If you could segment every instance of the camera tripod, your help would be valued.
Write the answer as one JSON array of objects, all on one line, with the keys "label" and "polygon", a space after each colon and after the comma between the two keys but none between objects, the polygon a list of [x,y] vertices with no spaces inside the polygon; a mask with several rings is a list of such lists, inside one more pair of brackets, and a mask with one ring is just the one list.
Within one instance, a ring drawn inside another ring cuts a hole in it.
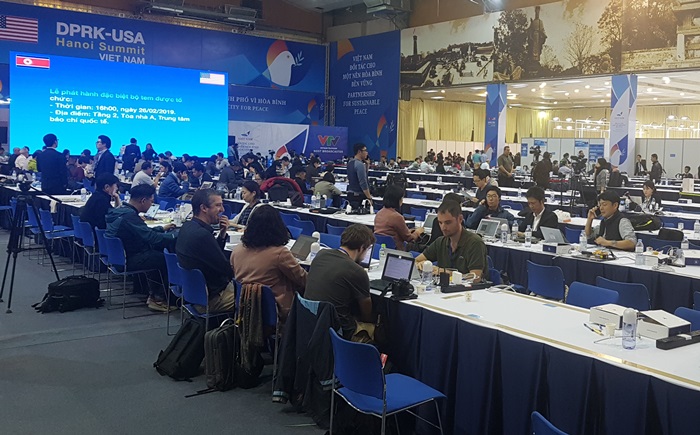
[{"label": "camera tripod", "polygon": [[[0,302],[3,302],[3,298],[11,257],[12,259],[12,272],[9,284],[8,303],[6,313],[12,313],[11,307],[15,278],[17,258],[20,252],[41,249],[45,249],[49,257],[56,280],[60,280],[56,267],[48,240],[44,235],[44,229],[40,217],[39,212],[33,201],[32,195],[29,191],[30,187],[28,183],[24,182],[20,184],[20,194],[17,198],[17,203],[10,230],[10,236],[7,248],[7,256],[2,284],[0,288]],[[29,218],[28,210],[30,206],[34,214],[41,237],[43,240],[43,247],[24,247],[22,241],[26,231],[25,222]]]}]

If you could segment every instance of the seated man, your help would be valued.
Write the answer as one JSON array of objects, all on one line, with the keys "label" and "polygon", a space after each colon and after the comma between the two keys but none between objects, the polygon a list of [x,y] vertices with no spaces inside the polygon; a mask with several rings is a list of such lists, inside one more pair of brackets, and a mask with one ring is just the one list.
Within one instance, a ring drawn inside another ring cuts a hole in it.
[{"label": "seated man", "polygon": [[240,176],[240,171],[241,167],[240,162],[234,161],[231,165],[223,167],[221,170],[219,179],[217,185],[223,187],[223,186],[230,191],[235,192],[242,184],[244,180],[242,176]]},{"label": "seated man", "polygon": [[[612,190],[606,190],[598,196],[598,206],[591,209],[588,213],[585,229],[586,236],[596,244],[605,247],[613,248],[630,251],[634,250],[637,241],[635,232],[630,220],[624,217],[618,210],[620,201],[619,195]],[[596,218],[598,210],[603,218],[599,226],[592,228],[592,222]]]},{"label": "seated man", "polygon": [[141,170],[135,174],[132,182],[132,186],[135,186],[143,184],[154,186],[157,186],[159,181],[163,174],[167,173],[167,168],[163,165],[158,173],[154,179],[151,178],[154,170],[153,165],[150,161],[144,161],[141,166]]},{"label": "seated man", "polygon": [[190,185],[193,188],[200,188],[203,182],[213,182],[212,177],[206,173],[204,166],[200,163],[194,163],[192,170],[192,177]]},{"label": "seated man", "polygon": [[437,261],[438,268],[455,269],[464,274],[471,273],[475,276],[474,282],[479,282],[483,276],[488,276],[487,249],[481,237],[462,228],[463,217],[459,203],[455,201],[443,201],[438,209],[437,218],[443,235],[425,249],[425,251],[416,258],[416,264],[420,270],[424,261]]},{"label": "seated man", "polygon": [[477,168],[474,172],[473,176],[473,180],[474,184],[477,188],[475,197],[471,198],[471,200],[475,205],[481,202],[486,199],[486,194],[488,187],[493,186],[498,187],[496,180],[491,178],[488,170]]},{"label": "seated man", "polygon": [[501,191],[498,187],[488,186],[485,198],[475,210],[467,219],[466,223],[466,227],[472,229],[477,229],[482,219],[496,218],[507,219],[510,228],[514,221],[514,215],[500,206]]},{"label": "seated man", "polygon": [[[162,227],[149,228],[138,213],[144,213],[150,208],[154,200],[155,188],[148,185],[139,185],[130,190],[131,196],[130,201],[117,208],[109,210],[106,217],[107,229],[106,235],[110,237],[117,237],[122,241],[126,255],[127,270],[158,270],[160,275],[149,276],[149,280],[154,282],[167,280],[167,269],[163,249],[167,248],[173,252],[175,247],[176,234],[167,232],[175,227],[172,223]],[[155,311],[166,311],[170,309],[167,304],[164,293],[164,286],[150,286],[147,304],[148,308]]]},{"label": "seated man", "polygon": [[294,180],[301,190],[303,194],[313,194],[312,190],[308,188],[306,181],[307,175],[305,167],[298,167],[294,176]]},{"label": "seated man", "polygon": [[[176,250],[179,264],[186,269],[199,269],[204,276],[209,298],[209,306],[210,312],[233,310],[235,303],[234,287],[232,282],[233,273],[228,260],[224,254],[224,248],[229,224],[227,215],[223,214],[224,210],[222,198],[219,193],[211,189],[197,190],[192,199],[193,219],[184,224],[179,232],[176,244]],[[212,225],[219,223],[217,238],[212,235]],[[205,307],[198,307],[199,312],[206,312]]]},{"label": "seated man", "polygon": [[543,240],[541,227],[558,228],[558,216],[553,212],[545,207],[545,192],[541,187],[535,186],[527,190],[526,197],[528,202],[529,210],[522,213],[525,217],[519,226],[518,233],[524,233],[529,225],[533,236]]},{"label": "seated man", "polygon": [[106,229],[106,214],[112,207],[111,203],[113,199],[116,207],[120,207],[121,203],[118,191],[118,179],[115,175],[103,173],[97,176],[96,181],[96,188],[94,194],[90,196],[86,204],[82,207],[80,215],[80,221],[89,223],[91,228]]},{"label": "seated man", "polygon": [[358,322],[373,322],[372,303],[370,296],[369,278],[364,269],[358,264],[363,258],[366,252],[375,242],[375,237],[367,226],[359,224],[353,224],[345,229],[341,236],[341,249],[323,249],[316,256],[311,264],[307,278],[304,297],[311,300],[330,302],[335,306],[343,330],[343,334],[346,339],[351,339],[357,330]]},{"label": "seated man", "polygon": [[174,162],[172,171],[163,180],[158,192],[159,197],[165,197],[178,198],[189,192],[189,186],[186,166],[180,162]]}]

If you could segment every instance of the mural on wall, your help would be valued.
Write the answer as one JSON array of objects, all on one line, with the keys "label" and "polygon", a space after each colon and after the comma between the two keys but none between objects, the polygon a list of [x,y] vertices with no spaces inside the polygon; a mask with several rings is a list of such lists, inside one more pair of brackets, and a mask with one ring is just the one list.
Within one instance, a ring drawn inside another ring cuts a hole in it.
[{"label": "mural on wall", "polygon": [[524,79],[616,73],[621,69],[621,34],[620,27],[622,0],[565,0],[543,5],[487,14],[475,17],[402,30],[401,86],[416,88],[444,87],[491,81],[515,81]]}]

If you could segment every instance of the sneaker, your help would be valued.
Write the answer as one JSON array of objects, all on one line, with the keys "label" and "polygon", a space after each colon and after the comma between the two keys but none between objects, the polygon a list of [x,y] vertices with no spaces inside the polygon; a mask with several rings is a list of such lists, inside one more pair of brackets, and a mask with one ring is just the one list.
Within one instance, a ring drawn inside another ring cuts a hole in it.
[{"label": "sneaker", "polygon": [[168,306],[166,301],[162,301],[154,299],[153,297],[149,297],[146,303],[148,308],[152,311],[163,312],[173,311],[177,309],[176,307]]}]

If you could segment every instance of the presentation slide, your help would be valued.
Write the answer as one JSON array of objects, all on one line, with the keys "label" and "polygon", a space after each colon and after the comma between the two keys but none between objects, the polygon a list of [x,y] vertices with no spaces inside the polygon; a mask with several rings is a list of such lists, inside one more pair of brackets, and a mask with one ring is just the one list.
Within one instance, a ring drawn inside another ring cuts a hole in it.
[{"label": "presentation slide", "polygon": [[32,152],[43,147],[42,137],[48,133],[56,134],[59,139],[58,150],[69,149],[74,154],[78,154],[84,149],[91,149],[95,155],[95,144],[99,135],[107,135],[112,140],[112,153],[118,155],[121,145],[129,143],[130,138],[136,138],[142,150],[150,142],[159,154],[168,150],[179,156],[184,153],[200,156],[210,156],[219,152],[226,152],[228,141],[228,78],[226,73],[204,71],[56,56],[12,52],[10,59],[10,81],[12,85],[12,99],[10,107],[10,147],[28,146]]}]

